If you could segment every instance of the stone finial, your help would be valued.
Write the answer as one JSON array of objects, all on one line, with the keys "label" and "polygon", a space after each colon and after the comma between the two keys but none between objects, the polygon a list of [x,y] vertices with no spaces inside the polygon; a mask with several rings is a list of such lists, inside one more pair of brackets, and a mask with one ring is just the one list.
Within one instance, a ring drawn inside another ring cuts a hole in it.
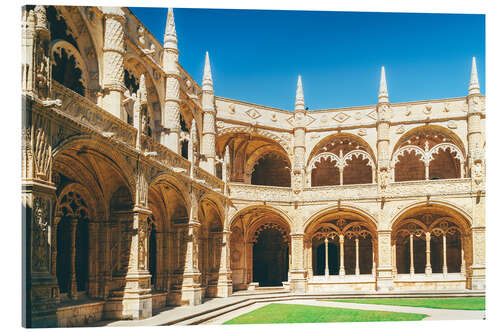
[{"label": "stone finial", "polygon": [[48,28],[46,13],[46,9],[45,6],[41,5],[36,5],[34,9],[34,13],[36,18],[36,24],[35,28],[38,29],[43,29],[47,30]]},{"label": "stone finial", "polygon": [[170,48],[177,49],[177,38],[175,26],[174,13],[172,8],[168,8],[168,11],[166,25],[164,36],[164,48]]},{"label": "stone finial", "polygon": [[206,53],[204,69],[202,84],[202,90],[209,90],[209,91],[213,90],[213,83],[211,69],[209,55],[208,50]]},{"label": "stone finial", "polygon": [[381,71],[380,84],[379,89],[378,102],[381,103],[389,103],[388,94],[387,84],[386,79],[385,70],[384,66],[382,66]]},{"label": "stone finial", "polygon": [[147,93],[145,75],[143,74],[141,74],[139,82],[139,86],[137,94],[138,99],[141,105],[142,104],[146,104],[147,102]]},{"label": "stone finial", "polygon": [[472,66],[470,80],[468,91],[469,95],[476,94],[480,94],[480,88],[478,78],[476,63],[475,57],[473,57],[472,60]]},{"label": "stone finial", "polygon": [[305,110],[304,105],[304,97],[302,83],[300,74],[298,77],[296,95],[295,106],[295,110]]}]

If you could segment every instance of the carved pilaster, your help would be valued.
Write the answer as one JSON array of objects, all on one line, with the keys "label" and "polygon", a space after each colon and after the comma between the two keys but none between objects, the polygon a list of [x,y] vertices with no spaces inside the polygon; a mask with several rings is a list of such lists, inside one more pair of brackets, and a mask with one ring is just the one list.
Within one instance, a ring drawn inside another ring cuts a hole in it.
[{"label": "carved pilaster", "polygon": [[150,210],[137,206],[133,209],[133,216],[129,256],[127,272],[125,278],[125,286],[122,304],[123,308],[122,313],[124,318],[140,319],[144,319],[152,316],[152,303],[150,283],[151,276],[148,271],[147,264],[149,248],[148,250],[148,243],[150,228],[148,220],[151,214]]},{"label": "carved pilaster", "polygon": [[304,233],[290,233],[291,239],[291,282],[290,287],[292,291],[297,292],[305,292],[307,287],[306,280],[306,276],[307,272],[306,265],[304,258]]},{"label": "carved pilaster", "polygon": [[472,227],[472,252],[473,254],[472,259],[471,274],[472,272],[471,281],[471,286],[473,290],[485,290],[485,277],[486,273],[485,262],[485,227]]},{"label": "carved pilaster", "polygon": [[53,238],[54,226],[52,207],[54,206],[56,188],[52,185],[32,180],[23,182],[22,192],[23,234],[23,257],[25,261],[23,267],[23,326],[28,327],[57,327],[57,319],[56,312],[58,300],[58,287],[56,277],[52,275],[53,259],[52,252],[53,248],[51,243]]},{"label": "carved pilaster", "polygon": [[377,278],[377,290],[385,291],[389,291],[394,288],[393,281],[393,270],[391,256],[392,249],[391,246],[391,230],[378,230],[378,239],[377,243],[378,247],[378,255]]}]

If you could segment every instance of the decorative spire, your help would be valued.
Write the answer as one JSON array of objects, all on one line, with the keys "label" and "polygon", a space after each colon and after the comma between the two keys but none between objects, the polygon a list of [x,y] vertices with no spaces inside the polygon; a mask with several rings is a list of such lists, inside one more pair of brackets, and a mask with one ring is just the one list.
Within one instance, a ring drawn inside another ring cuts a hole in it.
[{"label": "decorative spire", "polygon": [[208,50],[206,53],[204,69],[202,85],[202,90],[213,90],[213,83],[211,69],[209,55]]},{"label": "decorative spire", "polygon": [[478,78],[476,63],[475,57],[473,57],[472,60],[472,66],[470,80],[469,87],[468,89],[469,95],[476,94],[480,94],[480,88]]},{"label": "decorative spire", "polygon": [[167,20],[166,25],[164,37],[164,48],[170,48],[177,49],[177,38],[175,26],[174,13],[172,8],[168,8]]},{"label": "decorative spire", "polygon": [[301,110],[301,111],[305,110],[304,105],[304,97],[302,85],[301,77],[299,74],[298,78],[296,94],[295,106],[295,110]]},{"label": "decorative spire", "polygon": [[382,66],[381,71],[380,84],[379,89],[378,102],[381,103],[389,103],[388,94],[388,92],[386,80],[385,70],[384,66]]}]

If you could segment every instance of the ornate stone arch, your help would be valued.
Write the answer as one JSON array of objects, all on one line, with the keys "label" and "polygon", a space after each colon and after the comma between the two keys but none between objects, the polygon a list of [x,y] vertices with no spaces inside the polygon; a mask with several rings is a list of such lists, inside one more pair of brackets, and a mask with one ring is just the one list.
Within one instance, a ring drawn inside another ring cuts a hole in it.
[{"label": "ornate stone arch", "polygon": [[225,223],[225,215],[224,204],[223,204],[218,196],[208,192],[204,194],[203,194],[199,200],[200,204],[204,201],[209,201],[211,205],[215,208],[220,219],[221,224],[221,228],[224,229]]},{"label": "ornate stone arch", "polygon": [[254,211],[258,211],[260,210],[264,212],[270,212],[275,214],[281,218],[286,224],[288,229],[292,232],[293,230],[293,221],[289,215],[285,212],[279,208],[271,206],[257,205],[249,205],[235,212],[234,215],[230,216],[226,219],[226,224],[225,228],[230,230],[236,223],[239,217],[245,215]]},{"label": "ornate stone arch", "polygon": [[257,148],[248,159],[246,163],[245,170],[246,173],[252,173],[254,169],[256,164],[258,163],[259,159],[271,153],[274,153],[288,161],[288,164],[291,165],[290,159],[289,158],[284,151],[275,146],[271,145],[268,145]]},{"label": "ornate stone arch", "polygon": [[[317,155],[321,154],[322,147],[326,145],[330,142],[332,142],[337,139],[341,139],[343,138],[357,143],[361,147],[365,150],[357,148],[351,150],[362,150],[366,152],[369,157],[370,155],[370,159],[375,165],[376,158],[373,150],[369,143],[359,136],[350,133],[346,133],[342,132],[343,133],[338,133],[329,135],[324,138],[317,143],[311,150],[308,155],[306,161],[307,161],[306,165],[310,165],[312,159],[314,159]],[[346,156],[349,152],[344,152]]]},{"label": "ornate stone arch", "polygon": [[221,130],[216,134],[219,136],[230,134],[248,134],[260,136],[267,138],[275,142],[280,146],[281,146],[288,156],[292,156],[292,151],[287,141],[283,138],[266,130],[258,128],[247,127],[239,126],[234,126],[232,127],[228,127]]},{"label": "ornate stone arch", "polygon": [[80,184],[76,183],[70,183],[62,189],[57,198],[55,212],[55,216],[61,216],[66,215],[75,216],[79,216],[79,211],[83,209],[87,211],[86,215],[89,220],[95,220],[104,215],[104,211],[100,209],[95,197],[90,192],[87,188]]},{"label": "ornate stone arch", "polygon": [[123,155],[116,151],[116,148],[107,141],[98,139],[89,135],[75,135],[67,138],[61,141],[52,151],[52,158],[56,159],[58,155],[67,150],[72,149],[83,151],[89,151],[97,154],[107,162],[121,178],[123,182],[132,193],[135,186],[135,180],[133,168]]},{"label": "ornate stone arch", "polygon": [[82,75],[80,80],[84,88],[85,93],[85,97],[88,97],[88,91],[90,82],[89,78],[89,74],[86,62],[80,53],[77,48],[67,41],[61,39],[57,39],[52,41],[50,45],[49,52],[52,59],[52,66],[57,65],[55,59],[54,54],[58,54],[61,58],[63,50],[65,51],[68,57],[74,57],[75,61],[75,66],[81,71]]},{"label": "ornate stone arch", "polygon": [[413,203],[405,207],[404,207],[393,216],[391,218],[390,223],[387,227],[391,230],[394,230],[394,227],[408,216],[415,212],[419,210],[425,209],[430,210],[435,209],[436,211],[445,212],[450,216],[456,219],[461,225],[465,229],[470,229],[472,226],[472,217],[460,207],[449,202],[432,200],[433,201],[419,202]]},{"label": "ornate stone arch", "polygon": [[[400,150],[400,148],[406,145],[413,145],[411,144],[407,144],[408,140],[419,133],[428,133],[433,132],[441,135],[447,139],[447,142],[455,146],[457,150],[461,153],[461,156],[466,156],[465,146],[462,140],[452,131],[442,126],[436,125],[423,125],[414,128],[403,134],[395,144],[393,149],[392,156],[391,160],[394,161],[395,154]],[[433,150],[435,146],[431,146],[429,150]],[[422,147],[418,147],[423,151]]]},{"label": "ornate stone arch", "polygon": [[[86,65],[88,82],[86,97],[95,103],[97,102],[97,95],[100,90],[100,81],[102,77],[102,63],[95,38],[94,34],[90,33],[89,23],[87,18],[83,11],[82,7],[72,6],[52,6],[56,9],[58,17],[63,17],[68,29],[67,33],[74,39],[82,59]],[[97,17],[94,18],[97,25]]]},{"label": "ornate stone arch", "polygon": [[336,166],[338,167],[342,164],[342,160],[336,155],[330,152],[325,152],[318,155],[317,155],[310,161],[307,167],[307,172],[311,172],[315,167],[315,163],[320,162],[323,160],[335,161],[337,162]]},{"label": "ornate stone arch", "polygon": [[332,206],[321,209],[316,212],[309,217],[303,224],[302,229],[305,233],[310,233],[313,228],[319,223],[320,224],[322,219],[329,215],[347,214],[351,215],[357,219],[365,222],[369,224],[371,229],[375,232],[379,226],[376,218],[369,212],[361,208],[355,206],[343,204],[341,207],[336,206]]}]

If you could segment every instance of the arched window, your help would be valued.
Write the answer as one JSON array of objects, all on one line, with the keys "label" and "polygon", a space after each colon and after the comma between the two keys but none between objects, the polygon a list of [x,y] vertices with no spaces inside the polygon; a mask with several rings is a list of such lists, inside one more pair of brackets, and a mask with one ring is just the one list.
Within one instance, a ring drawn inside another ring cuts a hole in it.
[{"label": "arched window", "polygon": [[289,187],[291,186],[290,166],[287,160],[282,155],[271,153],[265,155],[260,158],[254,167],[251,177],[251,184],[258,185]]}]

